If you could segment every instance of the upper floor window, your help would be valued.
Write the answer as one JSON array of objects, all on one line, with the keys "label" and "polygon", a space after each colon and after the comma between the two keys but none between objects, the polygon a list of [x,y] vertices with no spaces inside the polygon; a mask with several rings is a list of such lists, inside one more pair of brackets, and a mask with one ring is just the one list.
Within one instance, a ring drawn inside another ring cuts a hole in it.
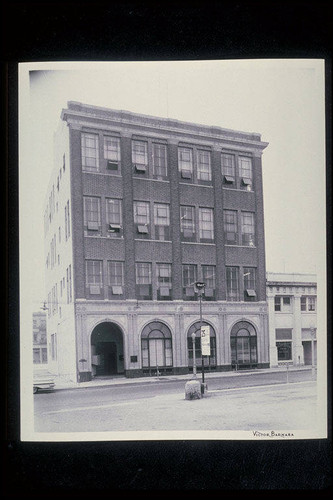
[{"label": "upper floor window", "polygon": [[179,170],[181,174],[181,177],[185,179],[190,180],[193,178],[193,156],[192,149],[184,147],[179,147],[178,150],[178,162]]},{"label": "upper floor window", "polygon": [[239,167],[240,187],[242,188],[251,190],[252,184],[252,159],[248,157],[239,156]]},{"label": "upper floor window", "polygon": [[224,231],[225,243],[231,245],[237,245],[238,243],[238,232],[237,215],[237,211],[235,210],[224,210]]},{"label": "upper floor window", "polygon": [[209,208],[199,208],[199,232],[200,242],[210,242],[214,240],[214,226],[213,213],[213,209]]},{"label": "upper floor window", "polygon": [[183,264],[182,268],[183,288],[183,296],[184,300],[196,300],[195,291],[195,283],[197,280],[197,265],[193,264]]},{"label": "upper floor window", "polygon": [[121,200],[117,199],[106,199],[106,221],[108,234],[111,236],[120,237],[122,234],[122,207]]},{"label": "upper floor window", "polygon": [[235,159],[234,155],[230,154],[222,153],[221,156],[221,163],[222,169],[223,181],[225,184],[229,184],[231,185],[235,183]]},{"label": "upper floor window", "polygon": [[155,235],[155,239],[162,240],[170,240],[170,220],[169,205],[158,203],[154,203],[154,217]]},{"label": "upper floor window", "polygon": [[274,301],[274,308],[276,312],[291,312],[291,297],[287,296],[275,296]]},{"label": "upper floor window", "polygon": [[114,295],[123,295],[124,275],[124,271],[123,262],[117,261],[108,261],[108,274],[109,286],[112,297]]},{"label": "upper floor window", "polygon": [[87,171],[94,172],[99,170],[99,138],[97,134],[86,133],[82,133],[81,138],[81,144],[82,164],[83,168]]},{"label": "upper floor window", "polygon": [[226,290],[227,300],[234,301],[239,301],[240,297],[239,296],[239,268],[237,267],[226,267]]},{"label": "upper floor window", "polygon": [[65,212],[65,238],[66,242],[68,238],[68,225],[67,218],[68,220],[67,211],[67,207],[66,204],[64,208]]},{"label": "upper floor window", "polygon": [[135,165],[136,171],[145,172],[148,164],[148,155],[147,142],[143,141],[133,140],[132,143],[132,163]]},{"label": "upper floor window", "polygon": [[215,281],[215,266],[213,265],[202,265],[202,273],[203,281],[205,284],[204,294],[206,300],[214,300],[215,298],[215,290],[216,286]]},{"label": "upper floor window", "polygon": [[152,280],[151,263],[144,263],[140,262],[136,264],[136,289],[137,297],[143,300],[152,300]]},{"label": "upper floor window", "polygon": [[251,212],[242,212],[241,215],[241,223],[242,241],[242,245],[247,246],[254,246],[255,244],[255,235],[254,214]]},{"label": "upper floor window", "polygon": [[166,145],[162,144],[154,143],[153,146],[153,174],[155,178],[160,179],[164,179],[168,176],[167,169],[167,150]]},{"label": "upper floor window", "polygon": [[190,206],[180,206],[180,227],[182,239],[186,241],[195,241],[196,236],[195,225],[195,211],[194,207]]},{"label": "upper floor window", "polygon": [[86,260],[86,284],[88,291],[90,295],[101,295],[102,291],[103,281],[103,262],[100,260]]},{"label": "upper floor window", "polygon": [[101,232],[101,228],[100,205],[100,199],[96,197],[91,197],[83,196],[84,214],[84,229],[86,235],[92,235],[97,233],[100,234]]},{"label": "upper floor window", "polygon": [[157,273],[157,300],[171,300],[172,279],[171,278],[171,264],[161,263],[156,265]]},{"label": "upper floor window", "polygon": [[197,177],[198,181],[211,182],[212,178],[211,165],[211,156],[210,151],[200,150],[198,150],[198,154],[197,159],[198,157],[197,170]]},{"label": "upper floor window", "polygon": [[67,205],[66,203],[67,209],[67,236],[69,239],[70,235],[70,215],[69,200],[67,200]]},{"label": "upper floor window", "polygon": [[68,292],[68,301],[71,302],[72,302],[72,280],[71,265],[69,265],[68,268],[68,284],[67,288]]},{"label": "upper floor window", "polygon": [[316,311],[316,297],[314,296],[302,296],[301,299],[301,311],[307,311],[312,312]]},{"label": "upper floor window", "polygon": [[144,238],[149,236],[150,230],[150,215],[149,202],[134,201],[134,222],[137,226],[137,232],[139,237]]},{"label": "upper floor window", "polygon": [[244,297],[245,302],[246,301],[252,301],[256,300],[256,269],[254,268],[248,267],[244,267],[243,272]]},{"label": "upper floor window", "polygon": [[121,159],[120,144],[120,138],[118,137],[104,136],[104,158],[108,160],[107,168],[111,170],[118,170],[118,163]]}]

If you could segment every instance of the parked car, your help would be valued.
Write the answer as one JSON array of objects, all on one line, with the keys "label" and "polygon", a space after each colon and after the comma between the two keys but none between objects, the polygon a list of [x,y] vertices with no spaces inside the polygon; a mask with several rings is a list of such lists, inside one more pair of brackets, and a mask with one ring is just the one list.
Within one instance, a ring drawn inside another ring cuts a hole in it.
[{"label": "parked car", "polygon": [[39,371],[34,371],[33,384],[33,392],[34,394],[38,392],[40,390],[50,390],[54,389],[55,383],[54,377],[50,372],[46,371],[38,370]]}]

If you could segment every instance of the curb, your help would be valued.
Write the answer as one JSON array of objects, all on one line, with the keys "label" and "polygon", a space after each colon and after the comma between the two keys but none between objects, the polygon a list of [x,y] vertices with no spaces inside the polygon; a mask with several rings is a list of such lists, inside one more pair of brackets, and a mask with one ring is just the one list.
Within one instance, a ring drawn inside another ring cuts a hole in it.
[{"label": "curb", "polygon": [[[184,381],[184,383],[191,379],[191,374],[178,376],[177,375],[164,377],[165,376],[157,377],[140,377],[136,379],[125,379],[117,380],[111,379],[103,383],[103,381],[97,381],[93,380],[88,382],[63,384],[63,386],[60,382],[58,388],[56,381],[53,391],[62,391],[64,390],[102,388],[125,385],[128,386],[134,386],[140,384],[152,384],[161,382],[166,383],[178,381]],[[258,370],[251,370],[210,373],[205,373],[205,379],[225,377],[230,376],[234,377],[248,375],[255,375],[271,373],[286,373],[287,369],[284,367],[277,368]],[[311,366],[307,367],[289,367],[289,372],[311,371]],[[201,379],[201,375],[199,372],[198,379]]]}]

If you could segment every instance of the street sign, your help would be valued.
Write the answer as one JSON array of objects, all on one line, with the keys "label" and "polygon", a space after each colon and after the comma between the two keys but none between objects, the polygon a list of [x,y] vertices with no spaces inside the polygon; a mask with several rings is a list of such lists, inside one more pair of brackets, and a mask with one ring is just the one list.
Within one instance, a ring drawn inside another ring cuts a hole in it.
[{"label": "street sign", "polygon": [[205,355],[210,356],[210,329],[209,325],[206,325],[201,327],[201,349],[202,355]]}]

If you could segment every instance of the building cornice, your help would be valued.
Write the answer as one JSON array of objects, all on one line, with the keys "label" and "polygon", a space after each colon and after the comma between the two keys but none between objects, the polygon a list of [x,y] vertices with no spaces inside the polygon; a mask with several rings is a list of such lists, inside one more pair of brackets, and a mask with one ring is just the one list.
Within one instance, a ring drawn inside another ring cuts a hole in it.
[{"label": "building cornice", "polygon": [[193,123],[138,114],[126,111],[119,111],[110,109],[91,106],[80,105],[80,103],[74,103],[74,105],[82,109],[70,109],[71,103],[69,103],[69,109],[62,109],[61,118],[73,127],[93,127],[106,130],[111,129],[118,132],[125,130],[125,134],[129,135],[138,133],[142,136],[143,130],[151,137],[160,137],[162,134],[172,141],[180,141],[185,137],[194,141],[201,141],[202,145],[206,142],[211,143],[214,148],[218,147],[217,142],[222,148],[227,144],[237,148],[242,148],[253,151],[259,156],[269,143],[261,141],[261,134],[253,133],[249,133],[213,126],[199,125]]},{"label": "building cornice", "polygon": [[318,283],[314,282],[301,282],[273,281],[267,281],[266,284],[269,287],[275,286],[280,287],[316,287]]}]

